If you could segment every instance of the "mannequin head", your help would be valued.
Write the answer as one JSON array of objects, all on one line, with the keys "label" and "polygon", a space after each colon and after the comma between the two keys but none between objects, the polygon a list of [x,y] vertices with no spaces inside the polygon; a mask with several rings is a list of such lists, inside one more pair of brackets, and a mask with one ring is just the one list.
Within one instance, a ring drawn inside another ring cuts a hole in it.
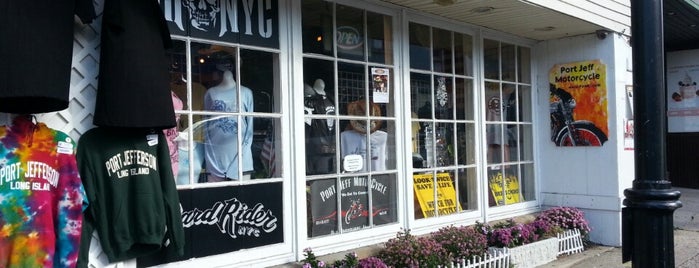
[{"label": "mannequin head", "polygon": [[320,95],[326,95],[326,93],[324,89],[325,88],[325,84],[323,80],[321,79],[316,79],[314,84],[313,88],[316,93]]},{"label": "mannequin head", "polygon": [[218,86],[219,87],[229,88],[234,87],[236,86],[236,82],[233,75],[232,71],[228,70],[224,70],[222,74],[221,81]]},{"label": "mannequin head", "polygon": [[309,85],[308,84],[304,84],[304,96],[306,97],[310,97],[316,95],[316,93],[313,88]]}]

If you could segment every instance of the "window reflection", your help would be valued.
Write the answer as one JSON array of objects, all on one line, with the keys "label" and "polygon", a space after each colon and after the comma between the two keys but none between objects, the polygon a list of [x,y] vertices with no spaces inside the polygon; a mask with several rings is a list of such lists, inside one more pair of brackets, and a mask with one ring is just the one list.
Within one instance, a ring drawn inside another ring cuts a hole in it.
[{"label": "window reflection", "polygon": [[452,64],[453,57],[452,52],[452,37],[451,39],[452,32],[450,31],[435,28],[433,31],[433,42],[432,46],[433,66],[433,71],[437,72],[448,73],[453,73]]},{"label": "window reflection", "polygon": [[304,0],[303,3],[302,17],[303,37],[303,49],[304,53],[312,53],[328,55],[333,55],[334,42],[332,25],[333,3],[321,0]]},{"label": "window reflection", "polygon": [[486,111],[487,167],[487,173],[489,192],[489,206],[496,206],[507,205],[532,200],[534,186],[533,169],[527,169],[533,165],[533,144],[531,114],[532,107],[530,85],[516,83],[530,81],[530,60],[529,49],[493,40],[485,39],[484,44],[484,54],[485,76],[493,81],[486,81],[484,91]]},{"label": "window reflection", "polygon": [[337,5],[336,38],[337,51],[338,57],[357,60],[364,60],[365,45],[364,26],[364,13],[362,10],[342,5]]},{"label": "window reflection", "polygon": [[[281,177],[281,158],[276,156],[280,153],[281,120],[277,117],[264,117],[255,114],[260,112],[269,113],[279,113],[279,79],[278,54],[270,52],[242,49],[232,46],[194,42],[190,43],[191,62],[187,63],[185,57],[187,52],[185,41],[175,41],[175,48],[171,54],[171,88],[173,92],[173,103],[179,115],[178,127],[171,131],[174,138],[171,144],[174,174],[178,185],[205,182],[222,182]],[[192,71],[187,75],[187,68]]]},{"label": "window reflection", "polygon": [[308,237],[316,237],[356,231],[379,225],[397,222],[396,153],[395,94],[395,69],[393,65],[392,17],[378,13],[325,1],[303,1],[303,81],[304,103],[304,119],[306,158],[308,226]]},{"label": "window reflection", "polygon": [[428,26],[415,23],[410,23],[409,28],[410,60],[410,68],[415,69],[430,70],[430,65],[431,61],[430,58],[431,53],[430,34],[430,27]]},{"label": "window reflection", "polygon": [[367,11],[367,33],[368,37],[367,41],[369,61],[377,63],[389,64],[393,64],[393,52],[392,31],[392,18],[389,16],[379,14]]}]

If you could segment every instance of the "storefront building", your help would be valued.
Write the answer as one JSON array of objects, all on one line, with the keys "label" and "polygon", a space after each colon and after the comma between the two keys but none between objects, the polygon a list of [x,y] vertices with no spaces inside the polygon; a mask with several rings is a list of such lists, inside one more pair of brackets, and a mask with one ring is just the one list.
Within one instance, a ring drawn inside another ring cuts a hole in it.
[{"label": "storefront building", "polygon": [[[621,199],[633,180],[633,134],[624,128],[633,123],[632,94],[629,1],[610,1],[606,7],[591,1],[484,1],[478,5],[462,1],[224,0],[219,1],[159,0],[174,46],[169,52],[172,97],[178,125],[173,133],[172,164],[180,201],[186,241],[184,257],[150,256],[122,263],[126,265],[161,265],[165,267],[261,267],[297,261],[309,246],[319,255],[385,242],[403,228],[420,235],[448,225],[467,225],[534,213],[547,206],[572,206],[584,209],[593,229],[592,241],[617,246],[621,244]],[[70,108],[61,112],[39,115],[39,119],[77,139],[92,126],[99,60],[100,34],[99,19],[91,25],[76,24]],[[99,242],[95,238],[90,256],[97,267],[113,266],[100,257]],[[522,14],[548,14],[540,28]],[[473,16],[472,21],[458,21],[461,13]]]}]

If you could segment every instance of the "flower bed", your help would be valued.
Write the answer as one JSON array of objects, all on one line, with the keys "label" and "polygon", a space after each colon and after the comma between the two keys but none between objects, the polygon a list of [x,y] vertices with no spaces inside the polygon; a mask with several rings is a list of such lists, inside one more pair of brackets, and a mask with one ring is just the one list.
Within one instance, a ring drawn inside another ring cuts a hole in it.
[{"label": "flower bed", "polygon": [[[498,222],[492,225],[476,222],[475,226],[450,226],[442,228],[426,236],[413,236],[409,230],[401,230],[396,237],[388,240],[378,255],[360,259],[353,253],[346,254],[345,259],[326,263],[317,259],[310,248],[305,250],[304,268],[329,267],[361,267],[366,268],[377,267],[491,267],[497,262],[496,266],[513,264],[517,267],[533,267],[553,261],[560,254],[571,254],[582,250],[581,234],[587,235],[590,229],[580,210],[568,207],[554,207],[546,210],[539,214],[533,222],[518,223],[513,220]],[[563,233],[567,229],[577,229],[577,239],[574,234]],[[568,240],[580,240],[571,244]]]}]

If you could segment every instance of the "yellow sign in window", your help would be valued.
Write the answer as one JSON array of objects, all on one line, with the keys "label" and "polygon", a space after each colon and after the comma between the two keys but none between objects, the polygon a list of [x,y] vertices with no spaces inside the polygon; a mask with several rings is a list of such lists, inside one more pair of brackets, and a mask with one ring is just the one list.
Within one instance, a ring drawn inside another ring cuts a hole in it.
[{"label": "yellow sign in window", "polygon": [[424,217],[434,217],[437,213],[440,215],[445,215],[452,214],[462,209],[456,198],[455,188],[449,173],[437,173],[437,187],[436,191],[437,203],[435,200],[434,178],[432,174],[413,174],[414,186],[414,190]]},{"label": "yellow sign in window", "polygon": [[512,174],[508,174],[504,177],[502,172],[499,171],[489,174],[489,187],[497,205],[505,205],[519,203],[521,194],[520,193],[520,187],[518,179],[516,175]]}]

